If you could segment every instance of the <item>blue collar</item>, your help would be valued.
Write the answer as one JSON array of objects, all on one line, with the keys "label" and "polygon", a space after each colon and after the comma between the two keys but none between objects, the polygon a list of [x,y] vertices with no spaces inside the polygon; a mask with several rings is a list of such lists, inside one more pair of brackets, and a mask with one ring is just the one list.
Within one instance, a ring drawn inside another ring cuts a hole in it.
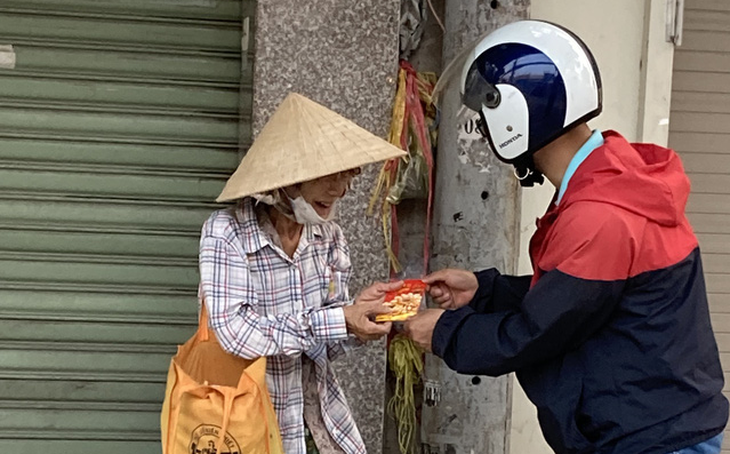
[{"label": "blue collar", "polygon": [[558,205],[567,189],[568,183],[581,163],[597,148],[604,144],[604,139],[600,130],[594,130],[590,138],[585,142],[572,159],[563,177],[555,204]]}]

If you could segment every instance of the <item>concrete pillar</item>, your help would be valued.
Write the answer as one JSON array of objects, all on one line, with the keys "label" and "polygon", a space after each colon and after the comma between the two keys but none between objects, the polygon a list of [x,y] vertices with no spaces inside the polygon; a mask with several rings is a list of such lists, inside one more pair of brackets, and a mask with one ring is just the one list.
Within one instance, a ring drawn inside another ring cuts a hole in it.
[{"label": "concrete pillar", "polygon": [[[297,91],[332,109],[382,137],[387,133],[397,74],[399,0],[365,0],[354,2],[331,0],[258,0],[255,30],[254,99],[254,132],[258,132],[289,91]],[[385,354],[384,343],[357,350],[355,355],[334,365],[370,454],[381,453],[384,399]],[[378,219],[366,218],[366,208],[378,166],[370,166],[355,182],[353,189],[342,204],[339,219],[350,245],[354,269],[353,293],[372,281],[387,279],[388,266]]]},{"label": "concrete pillar", "polygon": [[669,120],[671,108],[671,102],[675,45],[666,40],[667,2],[660,0],[645,0],[644,36],[641,60],[637,138],[639,142],[654,143],[667,147],[669,135]]},{"label": "concrete pillar", "polygon": [[[456,124],[455,117],[460,105],[457,86],[453,84],[444,96],[437,162],[433,257],[431,268],[458,267],[475,270],[496,267],[507,273],[516,271],[519,212],[519,191],[510,166],[501,163],[484,144],[459,134],[460,125]],[[441,402],[435,407],[424,406],[422,434],[430,452],[501,454],[508,452],[511,405],[511,381],[509,377],[491,378],[459,375],[449,370],[440,359],[430,356],[427,360],[427,378],[441,385]],[[443,56],[445,66],[461,50],[483,34],[507,23],[528,17],[530,0],[446,0],[444,51]]]}]

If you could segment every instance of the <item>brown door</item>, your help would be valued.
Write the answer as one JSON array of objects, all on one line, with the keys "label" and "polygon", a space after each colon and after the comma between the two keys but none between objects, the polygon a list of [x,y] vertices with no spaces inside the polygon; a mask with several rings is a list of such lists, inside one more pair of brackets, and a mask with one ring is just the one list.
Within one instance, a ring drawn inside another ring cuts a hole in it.
[{"label": "brown door", "polygon": [[[691,180],[692,188],[688,209],[689,217],[698,236],[702,250],[713,324],[720,350],[726,381],[725,393],[729,396],[730,360],[730,0],[686,0],[683,44],[675,52],[669,145],[680,154]],[[723,453],[730,453],[730,434],[726,432]]]}]

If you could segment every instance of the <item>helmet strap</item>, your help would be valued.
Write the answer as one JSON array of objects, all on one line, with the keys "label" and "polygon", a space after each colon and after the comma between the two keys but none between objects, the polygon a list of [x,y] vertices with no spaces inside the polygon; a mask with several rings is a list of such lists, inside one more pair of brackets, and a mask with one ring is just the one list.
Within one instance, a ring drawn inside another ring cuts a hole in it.
[{"label": "helmet strap", "polygon": [[544,175],[536,169],[532,155],[531,154],[514,163],[514,174],[522,187],[532,187],[536,184],[541,185],[544,181]]}]

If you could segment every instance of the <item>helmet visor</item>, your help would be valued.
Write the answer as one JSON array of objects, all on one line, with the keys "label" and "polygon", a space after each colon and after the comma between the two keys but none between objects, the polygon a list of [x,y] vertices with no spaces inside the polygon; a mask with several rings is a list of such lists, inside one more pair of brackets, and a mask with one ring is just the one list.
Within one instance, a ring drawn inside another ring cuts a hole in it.
[{"label": "helmet visor", "polygon": [[472,42],[456,55],[446,67],[439,78],[432,95],[434,105],[440,108],[440,103],[446,90],[454,86],[460,93],[462,88],[460,85],[465,66],[469,61],[473,60],[476,47],[489,33],[485,33],[477,39]]},{"label": "helmet visor", "polygon": [[470,109],[476,112],[481,112],[484,107],[494,108],[499,104],[500,98],[499,92],[494,85],[485,80],[478,68],[478,62],[475,62],[468,71],[464,84],[464,91],[462,95],[462,103]]}]

